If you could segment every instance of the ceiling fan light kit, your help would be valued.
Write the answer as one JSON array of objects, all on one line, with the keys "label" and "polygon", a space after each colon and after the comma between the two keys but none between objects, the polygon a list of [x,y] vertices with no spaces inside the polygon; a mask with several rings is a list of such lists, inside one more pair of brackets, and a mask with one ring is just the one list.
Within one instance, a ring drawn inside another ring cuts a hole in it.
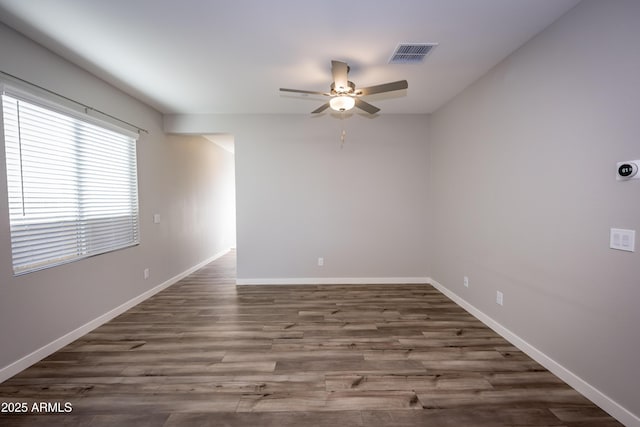
[{"label": "ceiling fan light kit", "polygon": [[347,111],[351,109],[355,106],[355,99],[349,96],[342,95],[344,96],[339,96],[333,97],[330,101],[330,106],[333,110],[342,112]]},{"label": "ceiling fan light kit", "polygon": [[407,81],[403,80],[357,89],[354,83],[348,80],[348,74],[350,67],[344,62],[332,60],[332,70],[333,81],[330,86],[330,93],[295,89],[280,88],[280,91],[308,94],[322,95],[332,97],[329,101],[311,112],[313,114],[320,113],[331,107],[334,111],[344,112],[356,107],[371,114],[377,113],[380,109],[360,99],[363,96],[407,89],[408,85]]}]

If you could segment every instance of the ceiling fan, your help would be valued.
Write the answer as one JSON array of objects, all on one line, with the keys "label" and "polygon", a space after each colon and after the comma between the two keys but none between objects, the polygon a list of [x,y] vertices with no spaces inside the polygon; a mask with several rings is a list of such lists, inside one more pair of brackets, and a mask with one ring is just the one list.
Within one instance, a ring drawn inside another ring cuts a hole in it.
[{"label": "ceiling fan", "polygon": [[311,112],[314,113],[320,113],[330,107],[337,111],[343,112],[349,110],[355,106],[371,114],[377,113],[380,109],[360,99],[360,97],[375,94],[400,90],[409,88],[406,80],[403,80],[357,89],[354,83],[348,80],[348,74],[350,67],[344,62],[333,60],[331,69],[333,78],[333,82],[330,86],[330,92],[322,92],[292,89],[280,88],[280,91],[287,92],[322,95],[331,97],[330,101]]}]

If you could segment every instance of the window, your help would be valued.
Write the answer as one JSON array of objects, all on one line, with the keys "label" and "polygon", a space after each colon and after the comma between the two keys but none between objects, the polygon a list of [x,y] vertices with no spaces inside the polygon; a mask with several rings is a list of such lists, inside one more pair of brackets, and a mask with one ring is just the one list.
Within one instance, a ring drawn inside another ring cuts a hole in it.
[{"label": "window", "polygon": [[139,231],[136,156],[136,134],[114,128],[83,115],[6,87],[2,93],[2,104],[10,228],[14,275],[22,274],[139,244]]}]

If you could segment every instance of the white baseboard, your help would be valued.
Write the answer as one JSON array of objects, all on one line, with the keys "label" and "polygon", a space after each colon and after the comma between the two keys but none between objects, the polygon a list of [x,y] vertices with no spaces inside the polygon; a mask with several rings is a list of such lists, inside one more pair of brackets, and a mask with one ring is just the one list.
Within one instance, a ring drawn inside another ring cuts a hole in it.
[{"label": "white baseboard", "polygon": [[32,365],[50,355],[107,322],[147,299],[175,283],[218,258],[226,254],[229,250],[225,250],[216,254],[153,288],[113,309],[49,343],[16,361],[0,369],[0,383],[8,379]]},{"label": "white baseboard", "polygon": [[429,282],[438,290],[475,317],[547,369],[619,421],[627,427],[640,427],[640,418],[629,411],[600,391],[566,368],[493,319],[435,280],[428,278]]},{"label": "white baseboard", "polygon": [[427,277],[372,277],[367,278],[363,277],[307,277],[303,278],[258,278],[236,279],[236,285],[314,285],[325,284],[329,285],[344,284],[428,284],[430,279]]}]

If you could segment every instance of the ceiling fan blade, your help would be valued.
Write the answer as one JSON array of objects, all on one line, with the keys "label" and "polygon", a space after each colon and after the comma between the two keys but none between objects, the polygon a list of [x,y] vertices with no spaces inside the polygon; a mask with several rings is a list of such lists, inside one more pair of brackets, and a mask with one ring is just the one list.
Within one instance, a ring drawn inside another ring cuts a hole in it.
[{"label": "ceiling fan blade", "polygon": [[312,111],[312,114],[316,113],[320,113],[327,109],[330,105],[328,102],[316,109],[317,110]]},{"label": "ceiling fan blade", "polygon": [[356,91],[356,95],[369,95],[399,90],[406,89],[408,88],[408,81],[404,80],[397,81],[363,88],[361,88]]},{"label": "ceiling fan blade", "polygon": [[348,65],[344,62],[332,60],[332,74],[335,86],[334,85],[335,90],[339,92],[348,90]]},{"label": "ceiling fan blade", "polygon": [[313,91],[301,90],[293,89],[281,88],[278,90],[285,92],[301,93],[306,94],[314,94],[319,95],[330,96],[330,94],[328,93]]},{"label": "ceiling fan blade", "polygon": [[371,114],[374,114],[381,110],[380,109],[358,98],[354,98],[355,100],[355,106]]}]

